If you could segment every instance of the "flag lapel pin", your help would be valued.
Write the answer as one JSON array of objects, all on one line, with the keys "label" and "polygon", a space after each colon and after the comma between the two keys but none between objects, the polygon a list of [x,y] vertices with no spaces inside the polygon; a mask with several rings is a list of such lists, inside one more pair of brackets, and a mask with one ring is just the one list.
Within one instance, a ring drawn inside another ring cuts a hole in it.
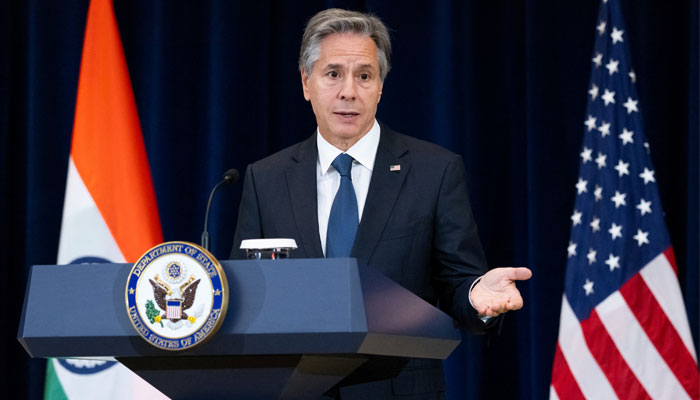
[{"label": "flag lapel pin", "polygon": [[389,167],[390,172],[399,172],[401,169],[401,165],[390,165],[390,169]]}]

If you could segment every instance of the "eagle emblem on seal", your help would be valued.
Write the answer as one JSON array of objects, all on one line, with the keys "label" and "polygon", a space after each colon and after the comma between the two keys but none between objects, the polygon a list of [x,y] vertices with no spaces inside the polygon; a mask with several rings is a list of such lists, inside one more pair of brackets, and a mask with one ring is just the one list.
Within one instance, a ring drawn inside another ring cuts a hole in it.
[{"label": "eagle emblem on seal", "polygon": [[154,279],[148,279],[153,289],[155,301],[158,306],[164,313],[160,319],[167,319],[173,322],[192,319],[195,317],[189,317],[185,311],[191,308],[194,304],[197,288],[200,282],[200,279],[195,280],[194,274],[184,283],[178,288],[172,288],[166,283],[161,280],[156,273]]}]

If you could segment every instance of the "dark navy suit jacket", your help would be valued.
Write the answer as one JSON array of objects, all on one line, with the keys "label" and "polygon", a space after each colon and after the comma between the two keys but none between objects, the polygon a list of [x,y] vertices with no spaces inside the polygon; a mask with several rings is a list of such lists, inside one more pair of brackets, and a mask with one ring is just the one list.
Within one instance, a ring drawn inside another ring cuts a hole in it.
[{"label": "dark navy suit jacket", "polygon": [[[397,133],[382,124],[379,144],[366,201],[351,255],[362,264],[370,265],[430,303],[439,306],[455,318],[466,329],[474,333],[484,332],[484,326],[469,303],[469,289],[474,280],[486,272],[487,267],[469,202],[465,171],[461,157],[436,145]],[[318,229],[316,167],[318,157],[315,134],[306,140],[250,165],[246,172],[231,258],[245,258],[239,249],[241,240],[257,238],[294,238],[299,248],[291,253],[294,258],[323,258]],[[420,397],[443,390],[440,362],[417,361],[409,363],[403,372],[387,386],[394,395],[406,394]],[[376,392],[385,389],[368,387],[370,397],[359,392],[346,396],[360,387],[340,391],[341,398],[386,398]]]}]

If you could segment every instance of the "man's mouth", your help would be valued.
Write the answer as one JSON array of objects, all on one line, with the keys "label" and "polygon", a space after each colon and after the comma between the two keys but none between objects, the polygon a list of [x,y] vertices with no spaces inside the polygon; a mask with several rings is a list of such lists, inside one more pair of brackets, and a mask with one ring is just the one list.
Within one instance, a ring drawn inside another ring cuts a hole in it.
[{"label": "man's mouth", "polygon": [[359,113],[358,112],[348,111],[337,111],[333,114],[343,117],[348,118],[354,117],[359,115]]}]

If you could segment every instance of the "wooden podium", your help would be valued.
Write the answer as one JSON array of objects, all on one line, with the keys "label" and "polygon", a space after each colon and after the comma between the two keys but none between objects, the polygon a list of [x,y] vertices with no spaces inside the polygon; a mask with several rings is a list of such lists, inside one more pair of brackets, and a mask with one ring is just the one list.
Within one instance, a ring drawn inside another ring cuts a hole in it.
[{"label": "wooden podium", "polygon": [[222,261],[230,289],[228,312],[219,332],[206,343],[182,352],[171,352],[153,347],[138,335],[128,317],[125,305],[125,285],[131,268],[130,264],[41,265],[32,266],[17,338],[32,357],[116,359],[173,399],[225,398],[258,399],[314,399],[342,382],[357,382],[390,377],[385,364],[409,358],[445,359],[460,342],[460,334],[451,318],[370,267],[358,266],[356,259],[343,259],[309,259]]}]

